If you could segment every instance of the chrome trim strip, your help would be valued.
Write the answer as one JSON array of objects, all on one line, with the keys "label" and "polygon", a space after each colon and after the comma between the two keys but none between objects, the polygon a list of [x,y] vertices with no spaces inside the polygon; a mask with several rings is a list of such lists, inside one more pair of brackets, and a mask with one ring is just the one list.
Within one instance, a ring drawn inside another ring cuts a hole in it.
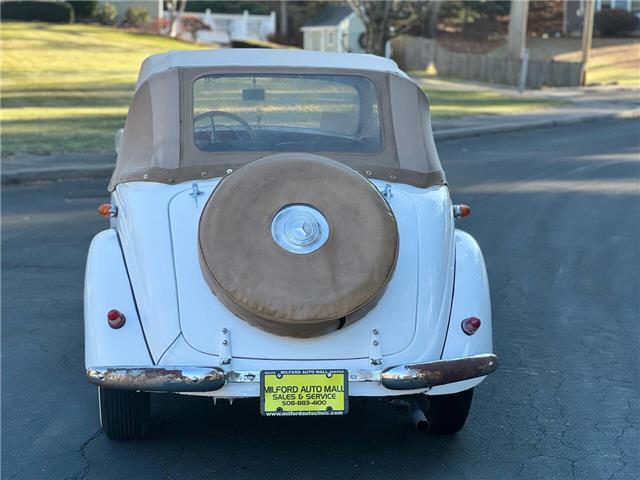
[{"label": "chrome trim strip", "polygon": [[407,390],[427,388],[466,380],[488,375],[496,370],[499,362],[497,356],[492,353],[454,359],[447,359],[424,363],[407,365],[388,368],[382,372],[381,379],[383,387],[394,390]]},{"label": "chrome trim strip", "polygon": [[222,369],[214,367],[145,367],[124,366],[120,367],[93,367],[87,368],[86,373],[87,378],[90,383],[108,388],[132,390],[178,392],[212,391],[220,389],[225,383],[225,374]]}]

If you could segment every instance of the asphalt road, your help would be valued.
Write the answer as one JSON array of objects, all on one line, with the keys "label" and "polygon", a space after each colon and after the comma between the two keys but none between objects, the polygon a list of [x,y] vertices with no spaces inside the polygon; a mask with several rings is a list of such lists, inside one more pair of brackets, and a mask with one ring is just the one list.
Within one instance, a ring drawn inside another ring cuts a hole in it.
[{"label": "asphalt road", "polygon": [[420,436],[393,408],[373,401],[352,404],[352,412],[344,418],[260,418],[256,401],[213,405],[211,400],[159,394],[154,401],[154,425],[146,441],[112,443],[99,432],[95,390],[83,378],[82,292],[85,255],[92,236],[107,225],[95,213],[95,206],[105,200],[106,180],[5,187],[2,193],[2,479],[20,479],[303,478],[629,479],[640,473],[639,405],[640,125],[639,120],[602,122],[445,142],[438,145],[456,201],[472,204],[473,214],[458,225],[475,235],[484,250],[491,282],[495,347],[502,360],[502,368],[477,389],[467,427],[455,437]]}]

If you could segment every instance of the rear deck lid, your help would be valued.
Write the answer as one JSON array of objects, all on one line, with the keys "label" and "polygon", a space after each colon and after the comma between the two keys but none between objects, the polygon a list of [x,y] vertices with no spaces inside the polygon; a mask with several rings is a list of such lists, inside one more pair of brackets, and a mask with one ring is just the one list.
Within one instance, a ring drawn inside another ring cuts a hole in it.
[{"label": "rear deck lid", "polygon": [[409,194],[398,191],[389,201],[396,218],[400,234],[398,262],[393,276],[378,303],[359,321],[342,329],[317,337],[304,339],[280,336],[268,333],[250,325],[233,314],[220,303],[205,281],[198,259],[197,246],[198,222],[205,204],[216,184],[209,181],[197,187],[186,189],[172,198],[169,209],[181,328],[185,339],[193,348],[216,356],[221,350],[222,330],[226,328],[230,332],[232,357],[258,359],[290,359],[311,360],[368,358],[372,332],[375,328],[382,333],[393,329],[393,335],[384,335],[383,355],[391,355],[399,352],[409,346],[415,334],[418,293],[418,243],[416,209]]}]

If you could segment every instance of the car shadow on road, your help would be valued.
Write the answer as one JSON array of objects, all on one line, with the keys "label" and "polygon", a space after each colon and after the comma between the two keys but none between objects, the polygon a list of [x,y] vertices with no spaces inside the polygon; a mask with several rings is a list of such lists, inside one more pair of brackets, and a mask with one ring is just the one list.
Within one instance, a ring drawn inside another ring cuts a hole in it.
[{"label": "car shadow on road", "polygon": [[[136,465],[146,464],[139,473],[152,469],[165,478],[175,475],[184,478],[222,477],[229,478],[396,478],[421,474],[451,474],[457,453],[471,439],[472,434],[461,433],[455,436],[432,436],[415,432],[406,412],[375,399],[352,399],[349,414],[342,417],[261,417],[257,399],[235,400],[231,406],[227,400],[218,400],[217,405],[209,398],[203,398],[158,394],[153,399],[153,423],[146,440],[120,443],[101,437],[95,451],[101,458],[109,458],[112,453],[139,457]],[[89,456],[95,474],[101,469],[94,456]],[[424,460],[416,463],[416,456]]]}]

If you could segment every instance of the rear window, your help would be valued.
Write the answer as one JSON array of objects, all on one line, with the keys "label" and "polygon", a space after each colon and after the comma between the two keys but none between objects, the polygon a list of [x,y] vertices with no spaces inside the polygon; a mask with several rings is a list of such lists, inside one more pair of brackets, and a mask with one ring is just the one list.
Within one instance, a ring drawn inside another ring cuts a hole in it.
[{"label": "rear window", "polygon": [[216,152],[243,151],[288,151],[374,153],[382,149],[382,135],[376,88],[372,81],[364,77],[352,75],[264,74],[225,74],[221,75],[208,75],[195,80],[193,90],[193,122],[195,143],[200,150]]}]

